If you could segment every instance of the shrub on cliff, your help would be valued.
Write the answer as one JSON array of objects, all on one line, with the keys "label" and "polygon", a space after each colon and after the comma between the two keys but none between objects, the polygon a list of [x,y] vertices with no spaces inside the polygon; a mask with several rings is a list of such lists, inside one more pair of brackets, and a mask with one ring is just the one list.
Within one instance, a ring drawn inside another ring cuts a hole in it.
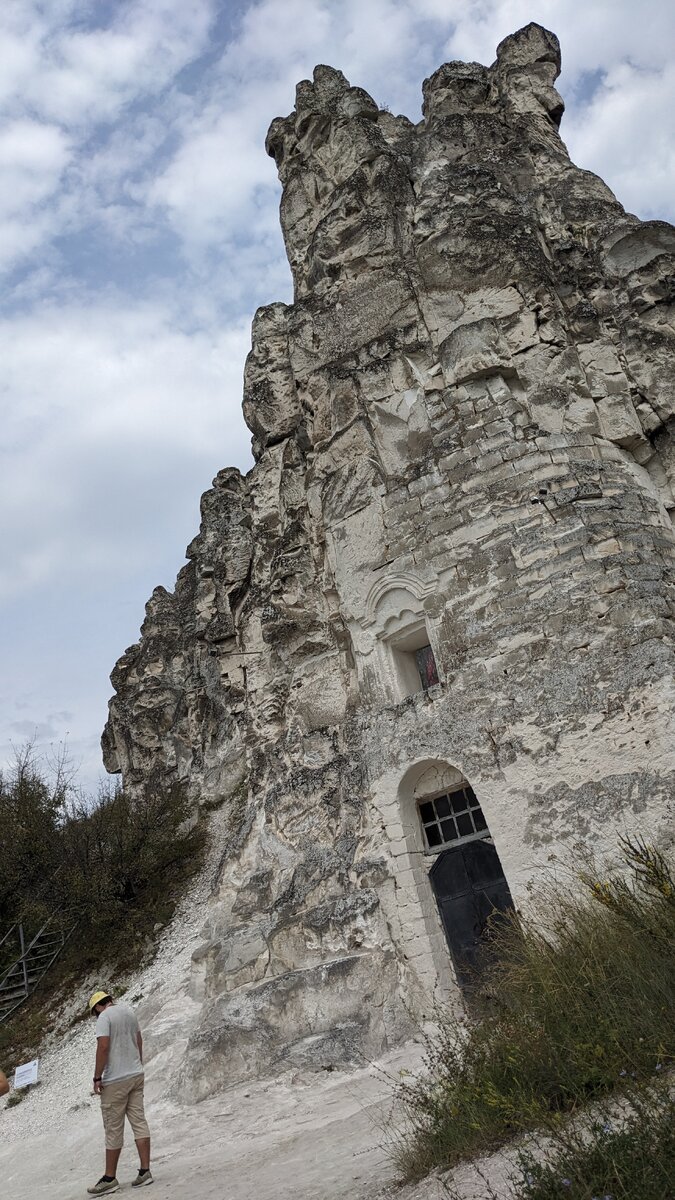
[{"label": "shrub on cliff", "polygon": [[17,752],[13,768],[0,776],[0,924],[0,937],[6,927],[14,922],[19,910],[25,911],[30,926],[32,917],[39,922],[44,915],[42,904],[47,883],[60,863],[59,829],[61,812],[71,783],[62,761],[50,772],[41,769],[30,745]]},{"label": "shrub on cliff", "polygon": [[54,897],[64,910],[77,920],[79,952],[95,967],[104,952],[123,966],[133,962],[138,943],[151,937],[155,924],[168,921],[181,890],[181,883],[199,867],[204,840],[203,826],[195,820],[183,788],[149,789],[132,798],[119,786],[102,788],[93,806],[83,798],[69,800],[60,831],[63,864],[54,881]]},{"label": "shrub on cliff", "polygon": [[533,922],[515,920],[495,927],[491,948],[498,958],[483,987],[484,1015],[459,1031],[455,1022],[441,1018],[438,1034],[429,1042],[425,1074],[401,1088],[410,1127],[397,1155],[406,1176],[420,1176],[436,1165],[448,1165],[495,1147],[519,1132],[537,1127],[557,1126],[563,1114],[573,1112],[589,1100],[658,1075],[672,1058],[675,1021],[675,882],[665,858],[644,843],[625,841],[622,848],[628,872],[605,880],[585,877],[583,892],[557,887]]},{"label": "shrub on cliff", "polygon": [[[13,769],[0,778],[0,937],[14,922],[22,922],[27,944],[47,918],[75,931],[45,983],[50,986],[72,971],[80,976],[88,970],[134,967],[150,946],[155,925],[169,920],[186,880],[201,864],[205,835],[182,788],[148,788],[133,798],[117,785],[102,786],[96,798],[88,797],[76,790],[73,777],[61,760],[52,772],[38,762],[30,746],[18,754]],[[4,944],[0,972],[19,954],[15,937]],[[18,1009],[16,1021],[23,1019],[24,1009]]]}]

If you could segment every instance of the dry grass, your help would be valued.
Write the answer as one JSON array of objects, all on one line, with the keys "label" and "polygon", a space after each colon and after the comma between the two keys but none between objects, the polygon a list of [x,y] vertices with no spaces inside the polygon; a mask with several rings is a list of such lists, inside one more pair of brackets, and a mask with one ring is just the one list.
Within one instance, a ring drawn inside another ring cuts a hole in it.
[{"label": "dry grass", "polygon": [[596,1116],[590,1126],[573,1123],[555,1133],[544,1157],[532,1151],[519,1155],[519,1178],[514,1181],[519,1200],[656,1200],[672,1200],[675,1195],[675,1103],[665,1090],[651,1088],[630,1097],[630,1112],[623,1118],[611,1113]]},{"label": "dry grass", "polygon": [[439,1034],[429,1041],[425,1074],[400,1088],[409,1126],[396,1151],[405,1178],[420,1177],[436,1166],[447,1166],[494,1149],[518,1133],[537,1128],[558,1129],[561,1116],[579,1109],[589,1101],[657,1076],[672,1058],[675,1023],[675,883],[664,856],[642,842],[624,841],[621,850],[629,873],[606,879],[584,877],[582,891],[559,888],[545,900],[535,922],[520,924],[515,920],[495,928],[492,946],[499,960],[483,986],[484,1016],[463,1028],[441,1017]]}]

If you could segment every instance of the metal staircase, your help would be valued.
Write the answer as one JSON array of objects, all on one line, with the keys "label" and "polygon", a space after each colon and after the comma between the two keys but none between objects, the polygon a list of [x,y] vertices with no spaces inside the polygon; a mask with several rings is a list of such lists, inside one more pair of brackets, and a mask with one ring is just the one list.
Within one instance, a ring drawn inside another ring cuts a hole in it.
[{"label": "metal staircase", "polygon": [[24,927],[22,923],[15,924],[0,941],[0,948],[13,937],[17,937],[20,954],[0,979],[0,1025],[29,997],[61,952],[75,929],[76,924],[62,919],[64,915],[57,911],[50,916],[26,947]]}]

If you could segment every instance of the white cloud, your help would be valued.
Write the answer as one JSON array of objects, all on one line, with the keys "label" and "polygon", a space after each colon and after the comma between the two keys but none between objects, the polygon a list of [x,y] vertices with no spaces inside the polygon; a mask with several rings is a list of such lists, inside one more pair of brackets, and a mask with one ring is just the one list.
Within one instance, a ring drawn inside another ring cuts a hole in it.
[{"label": "white cloud", "polygon": [[494,60],[496,46],[504,37],[531,21],[542,24],[556,33],[561,41],[564,71],[572,81],[581,71],[593,71],[600,65],[614,62],[627,55],[643,56],[652,63],[657,60],[665,63],[670,53],[666,35],[674,30],[675,20],[672,8],[656,0],[645,0],[638,6],[631,0],[595,0],[588,4],[579,4],[577,0],[466,0],[448,6],[444,0],[417,0],[423,12],[440,17],[443,10],[454,19],[455,28],[450,37],[449,48],[458,57],[489,63]]},{"label": "white cloud", "polygon": [[[4,5],[0,17],[0,62],[8,65],[13,85],[11,93],[5,88],[6,101],[32,106],[41,115],[78,127],[98,119],[112,119],[129,100],[160,91],[204,48],[216,7],[212,0],[192,0],[189,5],[177,0],[133,0],[113,5],[108,11],[112,19],[105,27],[84,26],[82,5],[76,0],[45,6],[35,0],[23,0],[20,18],[15,4]],[[16,59],[15,54],[18,43],[23,48]]]},{"label": "white cloud", "polygon": [[[230,240],[250,224],[253,196],[258,188],[265,187],[273,204],[277,192],[275,167],[252,137],[245,113],[239,110],[220,114],[215,111],[196,123],[187,131],[182,145],[163,175],[153,182],[148,191],[148,202],[166,207],[172,225],[190,242]],[[263,221],[269,216],[265,211]]]},{"label": "white cloud", "polygon": [[3,180],[3,187],[0,193],[0,265],[9,265],[33,250],[53,229],[52,215],[40,210],[40,206],[58,187],[71,155],[69,139],[57,126],[44,124],[23,118],[8,122],[0,131],[0,170]]},{"label": "white cloud", "polygon": [[[35,0],[11,1],[0,8],[0,118],[5,123],[0,138],[0,165],[3,169],[3,191],[0,203],[0,268],[12,268],[42,244],[106,208],[106,198],[96,194],[95,187],[82,187],[83,178],[94,179],[88,163],[92,153],[91,136],[105,137],[105,126],[125,117],[127,106],[157,95],[174,81],[176,74],[204,50],[215,10],[214,0],[194,0],[187,6],[180,0],[138,0],[114,5],[109,26],[84,28],[82,6],[75,0],[63,0],[46,7]],[[133,115],[129,116],[136,162],[143,161],[157,146],[147,143],[147,125]],[[63,185],[65,167],[74,167]]]},{"label": "white cloud", "polygon": [[675,111],[675,67],[669,64],[661,70],[648,70],[622,61],[610,68],[588,106],[573,114],[567,130],[567,140],[575,160],[603,177],[629,211],[637,211],[644,217],[675,217],[675,143],[671,124],[664,115]]},{"label": "white cloud", "polygon": [[[335,5],[325,0],[289,0],[283,4],[275,4],[268,0],[260,0],[249,5],[242,18],[239,31],[223,50],[222,69],[229,79],[229,86],[246,83],[262,85],[272,72],[278,75],[280,62],[293,62],[308,55],[313,58],[333,35]],[[347,31],[349,23],[345,14],[343,28]]]},{"label": "white cloud", "polygon": [[0,480],[0,511],[5,514],[0,595],[7,597],[43,583],[65,569],[74,577],[95,569],[103,576],[119,572],[118,555],[124,555],[126,571],[148,555],[147,537],[168,538],[177,505],[190,510],[197,495],[224,462],[248,463],[248,438],[240,419],[241,377],[250,335],[248,320],[221,332],[184,333],[173,325],[171,312],[146,307],[126,310],[109,305],[96,308],[43,309],[0,326],[0,359],[4,364],[5,385],[12,399],[4,429],[5,454]]},{"label": "white cloud", "polygon": [[16,208],[43,198],[49,191],[54,178],[59,176],[68,158],[68,141],[59,128],[24,119],[12,122],[0,129],[0,169],[16,172],[18,180],[14,182],[15,191],[10,197],[3,196],[3,203],[10,203]]}]

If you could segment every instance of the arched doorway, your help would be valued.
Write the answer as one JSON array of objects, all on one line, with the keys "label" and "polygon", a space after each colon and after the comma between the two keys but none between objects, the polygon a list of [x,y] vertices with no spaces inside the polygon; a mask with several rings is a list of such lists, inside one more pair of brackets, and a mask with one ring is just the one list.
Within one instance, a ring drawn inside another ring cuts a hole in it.
[{"label": "arched doorway", "polygon": [[422,832],[425,855],[433,860],[429,873],[429,879],[436,901],[458,983],[465,991],[475,984],[479,972],[489,961],[489,932],[498,916],[513,909],[511,894],[481,806],[472,788],[456,770],[446,776],[448,782],[441,790],[437,782],[431,793],[423,786],[416,789],[417,812]]}]

